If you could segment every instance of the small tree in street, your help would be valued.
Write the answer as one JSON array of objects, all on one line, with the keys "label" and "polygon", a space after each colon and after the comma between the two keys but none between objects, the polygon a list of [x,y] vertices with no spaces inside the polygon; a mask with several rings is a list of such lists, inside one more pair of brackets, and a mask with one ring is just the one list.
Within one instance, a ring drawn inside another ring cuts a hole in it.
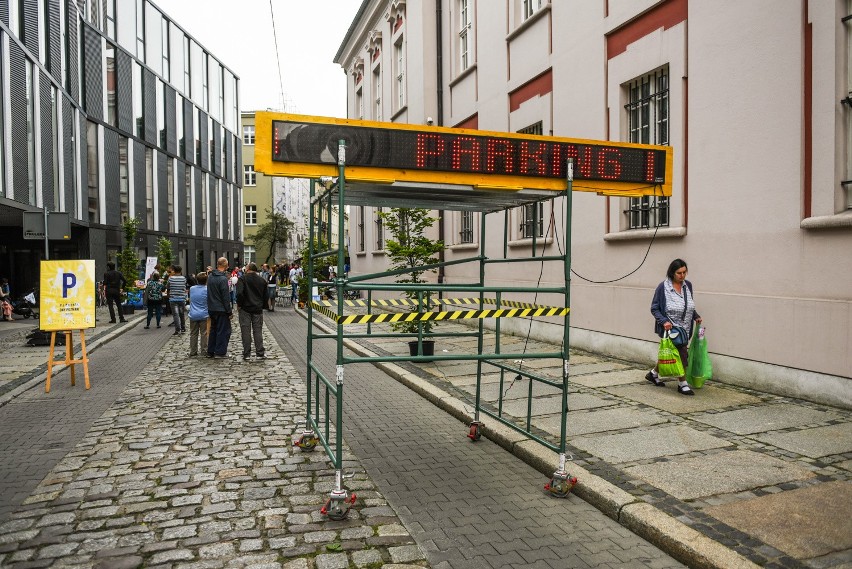
[{"label": "small tree in street", "polygon": [[173,254],[172,243],[170,239],[163,236],[158,239],[156,247],[157,251],[158,263],[162,268],[164,272],[167,268],[173,264],[174,259]]},{"label": "small tree in street", "polygon": [[124,246],[118,255],[119,270],[128,284],[128,288],[133,288],[138,277],[138,266],[140,260],[136,253],[135,244],[135,239],[140,221],[137,217],[128,218],[122,224],[125,241]]},{"label": "small tree in street", "polygon": [[[436,218],[430,217],[428,208],[392,208],[387,212],[378,213],[391,236],[385,243],[392,269],[410,269],[410,271],[397,275],[396,283],[404,283],[418,284],[428,282],[421,277],[426,271],[420,268],[424,265],[433,264],[438,261],[437,255],[444,247],[443,241],[434,241],[425,235],[425,231],[434,224]],[[394,330],[406,333],[416,333],[421,326],[424,332],[430,332],[433,324],[430,320],[423,322],[400,322],[392,325]],[[417,290],[409,290],[404,293],[410,299],[417,300]],[[431,294],[423,294],[423,302],[428,302]]]},{"label": "small tree in street", "polygon": [[281,213],[266,209],[266,212],[268,221],[258,226],[254,235],[248,236],[247,240],[251,241],[257,248],[264,248],[268,247],[268,254],[264,262],[269,263],[271,258],[274,256],[278,244],[286,243],[295,224]]}]

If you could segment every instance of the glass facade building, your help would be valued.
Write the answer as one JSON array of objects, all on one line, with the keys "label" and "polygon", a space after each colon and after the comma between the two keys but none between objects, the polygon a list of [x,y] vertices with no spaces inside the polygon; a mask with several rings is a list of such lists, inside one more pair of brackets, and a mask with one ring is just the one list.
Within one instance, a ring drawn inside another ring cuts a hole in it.
[{"label": "glass facade building", "polygon": [[140,258],[155,256],[157,239],[170,237],[177,262],[190,271],[200,271],[223,255],[232,261],[242,256],[241,213],[242,161],[239,104],[239,78],[158,7],[147,0],[0,0],[0,184],[0,277],[10,278],[14,295],[38,285],[39,260],[45,258],[44,241],[23,239],[23,211],[67,212],[71,218],[71,240],[49,242],[50,259],[95,259],[99,276],[124,245],[121,223],[133,216],[141,221],[134,246]]}]

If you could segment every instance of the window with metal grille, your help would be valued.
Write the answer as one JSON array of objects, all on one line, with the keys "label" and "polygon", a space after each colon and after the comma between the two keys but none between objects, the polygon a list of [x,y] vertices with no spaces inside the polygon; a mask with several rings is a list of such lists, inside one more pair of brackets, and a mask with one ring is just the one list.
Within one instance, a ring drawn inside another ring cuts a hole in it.
[{"label": "window with metal grille", "polygon": [[257,225],[257,205],[245,205],[245,225]]},{"label": "window with metal grille", "polygon": [[378,65],[373,73],[373,92],[375,104],[375,111],[374,120],[381,122],[382,118],[381,89],[382,89],[381,76],[381,67]]},{"label": "window with metal grille", "polygon": [[518,130],[517,132],[522,134],[543,135],[543,122],[539,121],[535,123],[523,128]]},{"label": "window with metal grille", "polygon": [[358,223],[357,230],[358,242],[357,240],[358,247],[358,251],[365,251],[365,206],[358,206]]},{"label": "window with metal grille", "polygon": [[[663,145],[669,145],[669,84],[668,67],[663,68],[638,78],[627,84],[629,101],[625,106],[628,128],[628,142]],[[628,217],[630,230],[662,226],[668,226],[670,221],[669,197],[645,196],[640,198],[629,198],[629,209],[624,212]]]},{"label": "window with metal grille", "polygon": [[[528,204],[521,207],[520,238],[531,238],[534,236],[543,237],[543,203],[539,202],[534,204]],[[537,121],[537,122],[516,131],[522,134],[543,135],[543,121]]]},{"label": "window with metal grille", "polygon": [[397,99],[397,110],[402,109],[405,105],[405,68],[404,49],[403,38],[401,37],[394,46],[395,54],[395,68],[396,84],[395,84]]},{"label": "window with metal grille", "polygon": [[471,21],[470,4],[469,0],[459,0],[459,33],[458,31],[459,41],[460,71],[466,70],[471,64],[470,50],[471,38]]},{"label": "window with metal grille", "polygon": [[461,220],[459,236],[460,236],[460,243],[473,243],[473,212],[469,211],[461,211]]},{"label": "window with metal grille", "polygon": [[543,237],[543,202],[533,203],[522,206],[523,218],[520,228],[521,238],[531,238],[535,235],[537,237]]},{"label": "window with metal grille", "polygon": [[376,217],[375,221],[376,225],[376,250],[384,250],[384,230],[383,221],[381,215],[383,212],[383,208],[379,207],[376,211]]},{"label": "window with metal grille", "polygon": [[523,20],[530,18],[533,14],[541,8],[543,4],[543,0],[523,0],[522,10]]}]

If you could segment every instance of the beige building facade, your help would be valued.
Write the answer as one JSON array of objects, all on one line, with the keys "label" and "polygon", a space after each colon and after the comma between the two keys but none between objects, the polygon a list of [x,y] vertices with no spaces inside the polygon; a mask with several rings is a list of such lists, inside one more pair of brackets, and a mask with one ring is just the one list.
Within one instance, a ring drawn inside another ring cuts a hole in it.
[{"label": "beige building facade", "polygon": [[[687,261],[699,313],[704,317],[717,380],[852,407],[852,77],[850,65],[852,3],[847,0],[716,0],[604,0],[592,2],[549,0],[364,0],[335,58],[348,74],[348,116],[353,118],[594,139],[671,145],[675,153],[673,196],[630,199],[573,191],[572,229],[571,344],[636,361],[653,361],[657,342],[649,309],[652,294],[673,258]],[[505,243],[520,256],[528,254],[534,232],[545,254],[557,254],[564,241],[565,199],[510,212],[505,239],[502,214],[487,216],[486,253],[501,253]],[[353,274],[371,272],[385,265],[382,228],[373,209],[357,207],[351,213],[350,247]],[[478,214],[440,213],[446,260],[476,253],[480,239]],[[487,275],[488,285],[556,283],[563,275],[526,265],[510,265]],[[535,321],[532,336],[562,338],[557,325]],[[472,278],[460,268],[448,267],[441,278],[450,283]],[[528,322],[509,322],[525,335]]]}]

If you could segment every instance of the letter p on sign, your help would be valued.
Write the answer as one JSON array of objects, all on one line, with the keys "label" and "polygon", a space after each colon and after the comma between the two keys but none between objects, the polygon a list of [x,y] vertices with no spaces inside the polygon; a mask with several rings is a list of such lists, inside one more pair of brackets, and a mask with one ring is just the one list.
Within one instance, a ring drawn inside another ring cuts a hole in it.
[{"label": "letter p on sign", "polygon": [[67,294],[68,290],[74,288],[77,280],[75,274],[71,273],[62,273],[62,297],[67,299]]}]

